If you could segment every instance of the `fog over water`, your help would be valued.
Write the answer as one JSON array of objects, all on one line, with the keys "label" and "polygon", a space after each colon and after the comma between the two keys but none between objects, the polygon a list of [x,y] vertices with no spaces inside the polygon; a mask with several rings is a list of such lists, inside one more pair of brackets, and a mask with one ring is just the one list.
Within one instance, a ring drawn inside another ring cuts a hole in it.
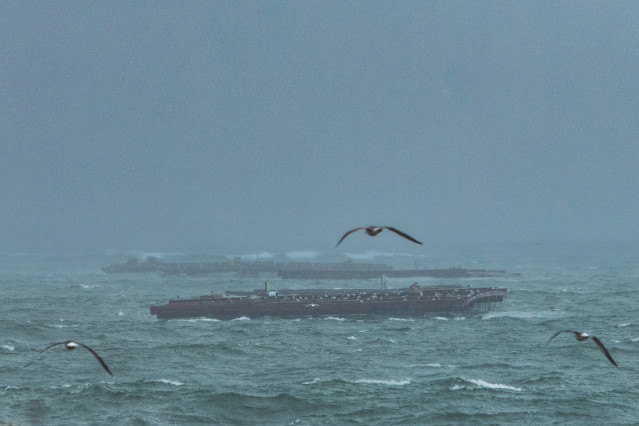
[{"label": "fog over water", "polygon": [[336,251],[340,253],[386,252],[431,253],[450,243],[565,241],[639,241],[639,168],[639,78],[639,5],[632,2],[481,2],[141,2],[113,1],[103,3],[4,1],[0,7],[0,252],[104,252],[129,250],[188,253],[331,252],[345,230],[364,225],[392,225],[425,243],[420,247],[386,231],[372,240],[361,232],[348,237]]}]

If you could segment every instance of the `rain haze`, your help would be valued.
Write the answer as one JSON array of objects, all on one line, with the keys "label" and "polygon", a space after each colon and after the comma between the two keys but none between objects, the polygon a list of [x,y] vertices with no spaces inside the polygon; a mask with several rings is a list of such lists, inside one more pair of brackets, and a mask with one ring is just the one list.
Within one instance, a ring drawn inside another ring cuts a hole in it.
[{"label": "rain haze", "polygon": [[639,241],[639,167],[639,78],[639,5],[632,2],[175,2],[39,2],[7,1],[0,3],[0,252],[97,252],[135,250],[178,252],[331,251],[345,230],[368,225],[392,225],[425,243],[421,247],[385,231],[372,240],[361,232],[346,238],[337,251],[372,249],[417,252],[450,243],[562,241]]}]

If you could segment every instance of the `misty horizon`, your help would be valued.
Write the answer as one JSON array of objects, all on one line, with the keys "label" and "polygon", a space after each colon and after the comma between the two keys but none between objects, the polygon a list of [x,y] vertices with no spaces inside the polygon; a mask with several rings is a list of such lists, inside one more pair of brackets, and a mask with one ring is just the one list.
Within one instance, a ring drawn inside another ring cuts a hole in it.
[{"label": "misty horizon", "polygon": [[[11,2],[1,3],[0,72],[0,253],[97,253],[138,251],[174,253],[230,253],[312,251],[324,254],[373,251],[429,254],[449,245],[590,242],[639,242],[637,183],[639,179],[638,79],[639,4],[491,3],[446,2],[368,3],[281,3],[251,2],[134,4],[117,1],[103,4]],[[368,225],[396,226],[424,243],[422,248],[393,235],[353,235],[337,249],[333,248],[345,230]]]}]

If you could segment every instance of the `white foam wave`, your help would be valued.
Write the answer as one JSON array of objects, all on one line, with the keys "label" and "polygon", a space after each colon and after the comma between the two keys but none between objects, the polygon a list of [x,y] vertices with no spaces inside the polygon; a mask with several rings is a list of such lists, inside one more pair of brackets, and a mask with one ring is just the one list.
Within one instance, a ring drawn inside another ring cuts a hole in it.
[{"label": "white foam wave", "polygon": [[[492,383],[485,381],[481,379],[469,379],[461,378],[465,381],[473,384],[480,388],[484,388],[496,390],[508,390],[520,392],[523,389],[520,387],[516,387],[498,383]],[[451,390],[469,389],[473,389],[467,386],[461,385],[456,385],[451,388]]]},{"label": "white foam wave", "polygon": [[93,285],[95,286],[92,286],[84,284],[80,284],[81,287],[85,289],[95,288],[98,286]]},{"label": "white foam wave", "polygon": [[347,319],[339,317],[334,317],[330,316],[325,318],[327,320],[344,321]]},{"label": "white foam wave", "polygon": [[220,320],[213,318],[200,317],[198,318],[178,319],[174,320],[180,322],[219,322]]},{"label": "white foam wave", "polygon": [[[356,379],[348,382],[355,384],[369,384],[395,386],[401,386],[406,385],[411,383],[410,379],[406,378],[402,380],[387,380],[373,379],[364,378],[360,379]],[[328,381],[331,381],[326,379],[314,378],[314,379],[301,383],[304,385],[310,385]]]},{"label": "white foam wave", "polygon": [[627,327],[633,324],[630,323],[625,323],[618,325],[619,328],[623,327]]},{"label": "white foam wave", "polygon": [[405,321],[410,322],[414,321],[414,319],[406,318],[401,318],[391,317],[387,319],[390,321]]},{"label": "white foam wave", "polygon": [[434,319],[439,320],[447,321],[450,319],[445,317],[441,317],[437,316],[439,317],[434,317]]},{"label": "white foam wave", "polygon": [[506,317],[523,319],[542,318],[560,318],[566,315],[562,312],[552,311],[513,311],[509,312],[492,312],[481,315],[483,320],[488,320],[494,318],[501,318]]},{"label": "white foam wave", "polygon": [[170,384],[176,386],[181,386],[185,383],[179,381],[175,381],[164,379],[159,380],[163,383],[168,384]]},{"label": "white foam wave", "polygon": [[118,314],[118,316],[124,316],[125,314],[121,311],[119,311]]},{"label": "white foam wave", "polygon": [[354,336],[348,336],[347,339],[351,340],[355,340],[358,338]]},{"label": "white foam wave", "polygon": [[634,343],[639,342],[639,337],[637,338],[632,338],[630,341]]},{"label": "white foam wave", "polygon": [[14,351],[14,346],[6,344],[2,346],[2,348],[7,350],[10,351]]},{"label": "white foam wave", "polygon": [[353,383],[360,384],[358,383],[373,384],[379,384],[393,386],[401,386],[405,385],[410,384],[410,380],[409,379],[397,380],[389,380],[367,379],[358,379],[353,381]]},{"label": "white foam wave", "polygon": [[251,319],[249,317],[243,316],[241,317],[239,317],[232,320],[234,321],[250,321]]},{"label": "white foam wave", "polygon": [[180,386],[184,385],[184,383],[176,380],[160,379],[158,380],[145,380],[145,383],[158,383],[169,384],[175,386]]}]

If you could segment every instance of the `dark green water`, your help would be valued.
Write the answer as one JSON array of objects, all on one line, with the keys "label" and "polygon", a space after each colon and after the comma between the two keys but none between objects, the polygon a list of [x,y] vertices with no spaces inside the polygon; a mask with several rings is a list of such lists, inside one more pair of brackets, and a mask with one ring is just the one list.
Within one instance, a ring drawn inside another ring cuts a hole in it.
[{"label": "dark green water", "polygon": [[[498,268],[523,274],[519,278],[444,280],[447,284],[507,286],[510,294],[495,312],[458,318],[339,318],[200,320],[159,321],[149,314],[149,305],[165,303],[175,296],[192,297],[233,288],[261,288],[264,278],[209,277],[205,278],[162,278],[153,274],[105,275],[98,269],[116,261],[108,256],[0,256],[0,421],[16,424],[132,424],[136,425],[187,424],[263,424],[286,425],[342,424],[637,424],[639,417],[639,248],[631,245],[604,245],[596,247],[570,246],[547,248],[536,246],[466,250],[449,257],[421,260],[424,267],[460,262],[464,267]],[[50,349],[27,368],[22,367],[50,343],[70,339],[92,346],[104,359],[115,376],[109,376],[86,350],[65,351],[61,346]],[[376,287],[376,281],[316,282],[270,280],[272,288]],[[545,343],[557,330],[573,328],[600,337],[620,367],[611,365],[590,339],[579,343],[568,333]],[[401,266],[414,260],[399,256],[375,260]],[[412,280],[387,280],[390,286],[405,287]],[[441,281],[419,280],[425,285]]]}]

